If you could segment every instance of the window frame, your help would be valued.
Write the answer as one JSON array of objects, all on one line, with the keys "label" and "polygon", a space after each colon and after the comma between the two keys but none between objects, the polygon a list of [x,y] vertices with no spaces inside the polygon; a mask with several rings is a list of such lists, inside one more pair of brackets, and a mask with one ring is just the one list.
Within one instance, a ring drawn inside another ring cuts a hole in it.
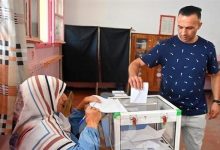
[{"label": "window frame", "polygon": [[[25,0],[25,24],[26,34],[26,38],[27,42],[41,42],[40,37],[39,27],[40,25],[39,10],[40,10],[39,7],[39,2],[38,0],[34,1],[37,3],[36,7],[36,11],[35,13],[31,12],[35,9],[32,9],[33,6],[32,5],[34,0]],[[37,21],[37,25],[35,30],[37,31],[37,36],[34,35],[32,31],[33,31],[33,25],[32,25],[34,21],[33,20],[33,14],[36,14],[36,18],[35,21]]]}]

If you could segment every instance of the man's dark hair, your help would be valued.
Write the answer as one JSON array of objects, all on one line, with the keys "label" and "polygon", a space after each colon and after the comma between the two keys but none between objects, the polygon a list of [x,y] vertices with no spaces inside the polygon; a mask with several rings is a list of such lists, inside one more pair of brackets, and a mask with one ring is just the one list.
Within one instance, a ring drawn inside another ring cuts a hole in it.
[{"label": "man's dark hair", "polygon": [[201,19],[201,13],[202,9],[198,7],[192,6],[186,6],[182,8],[179,10],[178,16],[179,14],[180,16],[180,14],[185,16],[189,16],[193,14],[196,14],[199,19]]}]

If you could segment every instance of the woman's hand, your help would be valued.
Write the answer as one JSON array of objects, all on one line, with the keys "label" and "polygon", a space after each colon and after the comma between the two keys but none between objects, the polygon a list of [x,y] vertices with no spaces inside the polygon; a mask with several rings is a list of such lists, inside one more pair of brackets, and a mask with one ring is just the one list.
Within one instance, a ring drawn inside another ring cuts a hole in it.
[{"label": "woman's hand", "polygon": [[88,127],[96,128],[97,130],[97,128],[102,116],[100,111],[97,109],[93,107],[89,106],[88,106],[85,111],[86,120],[87,126]]},{"label": "woman's hand", "polygon": [[100,100],[95,96],[88,96],[84,98],[79,104],[76,108],[79,110],[84,110],[89,103],[92,102],[96,102],[100,103]]}]

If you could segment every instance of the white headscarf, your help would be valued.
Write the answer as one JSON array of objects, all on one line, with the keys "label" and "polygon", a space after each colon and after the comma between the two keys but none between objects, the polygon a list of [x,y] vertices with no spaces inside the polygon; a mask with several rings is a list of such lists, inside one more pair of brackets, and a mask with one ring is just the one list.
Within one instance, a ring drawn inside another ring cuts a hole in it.
[{"label": "white headscarf", "polygon": [[75,144],[66,134],[62,128],[59,120],[57,116],[56,116],[58,100],[63,93],[66,86],[64,82],[54,77],[43,75],[40,75],[31,77],[25,81],[20,85],[20,92],[21,96],[19,96],[16,105],[16,109],[19,113],[17,119],[18,119],[10,141],[10,145],[12,149],[23,149],[21,150],[30,149],[67,149]]}]

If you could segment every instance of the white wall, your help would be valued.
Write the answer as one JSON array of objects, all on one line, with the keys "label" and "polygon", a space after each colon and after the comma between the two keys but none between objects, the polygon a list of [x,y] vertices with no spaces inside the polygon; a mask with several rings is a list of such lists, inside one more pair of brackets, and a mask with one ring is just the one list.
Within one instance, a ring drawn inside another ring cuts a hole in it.
[{"label": "white wall", "polygon": [[[220,21],[219,17],[220,11],[220,0],[207,0],[209,1],[201,0],[186,0],[182,1],[178,0],[130,0],[64,0],[64,24],[78,25],[99,26],[105,27],[128,28],[133,28],[138,33],[145,33],[158,34],[159,30],[160,15],[172,15],[176,16],[180,8],[187,5],[194,5],[202,8],[202,19],[203,25],[198,34],[206,39],[211,41],[215,44],[218,56],[220,53],[220,37],[219,39],[220,31]],[[177,33],[175,29],[175,34]]]}]

